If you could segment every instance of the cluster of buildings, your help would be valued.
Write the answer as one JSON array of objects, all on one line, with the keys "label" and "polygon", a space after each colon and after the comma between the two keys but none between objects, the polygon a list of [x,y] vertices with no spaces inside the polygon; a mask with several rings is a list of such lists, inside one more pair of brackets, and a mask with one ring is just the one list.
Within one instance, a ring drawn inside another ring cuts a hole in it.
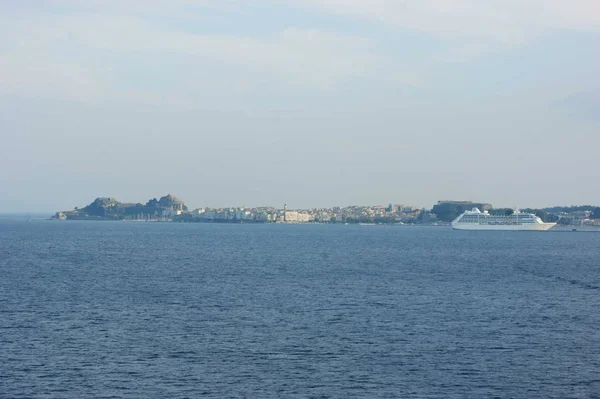
[{"label": "cluster of buildings", "polygon": [[424,211],[408,206],[391,204],[387,206],[357,206],[326,208],[317,208],[294,210],[287,209],[287,205],[280,209],[272,207],[247,208],[243,207],[231,208],[199,208],[185,215],[190,221],[207,222],[237,222],[260,223],[414,223],[423,216]]},{"label": "cluster of buildings", "polygon": [[[174,219],[194,222],[247,223],[371,223],[394,224],[447,224],[463,212],[475,207],[492,212],[501,213],[511,209],[494,209],[491,204],[462,201],[440,201],[430,210],[421,209],[410,206],[402,205],[351,206],[345,207],[299,209],[295,210],[288,209],[286,204],[283,208],[267,207],[250,208],[242,207],[220,208],[200,208],[190,212],[178,209]],[[554,209],[548,208],[544,210],[527,210],[527,212],[539,214],[544,221],[555,222],[564,225],[587,226],[600,226],[600,220],[593,210],[582,210],[578,207],[565,207]]]},{"label": "cluster of buildings", "polygon": [[600,219],[595,218],[594,212],[589,210],[579,210],[581,211],[561,212],[556,215],[559,217],[558,224],[565,225],[575,226],[579,226],[600,227]]},{"label": "cluster of buildings", "polygon": [[[481,210],[486,210],[493,214],[504,215],[510,214],[515,210],[506,208],[494,208],[491,204],[466,201],[440,201],[430,210],[421,209],[411,206],[395,204],[370,206],[353,206],[328,208],[290,209],[285,204],[283,208],[267,207],[255,207],[201,208],[190,211],[184,203],[175,196],[169,194],[158,199],[153,198],[144,203],[122,203],[113,198],[105,197],[97,198],[83,209],[76,208],[70,211],[57,212],[51,219],[58,220],[110,220],[207,222],[226,223],[334,223],[423,224],[447,224],[464,212],[475,207]],[[525,212],[537,214],[544,222],[554,222],[561,225],[582,226],[600,226],[600,207],[586,205],[582,206],[562,206],[540,209],[526,209]]]}]

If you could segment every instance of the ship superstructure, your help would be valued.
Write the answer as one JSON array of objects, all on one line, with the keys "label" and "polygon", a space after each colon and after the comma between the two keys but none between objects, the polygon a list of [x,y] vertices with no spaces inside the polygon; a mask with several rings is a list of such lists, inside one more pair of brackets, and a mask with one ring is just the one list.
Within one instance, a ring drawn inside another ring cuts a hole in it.
[{"label": "ship superstructure", "polygon": [[466,211],[455,219],[451,224],[454,229],[459,230],[519,230],[544,231],[554,227],[557,223],[545,223],[536,215],[529,213],[524,213],[517,210],[512,215],[492,215],[487,211],[481,212],[478,208],[474,208],[470,211]]}]

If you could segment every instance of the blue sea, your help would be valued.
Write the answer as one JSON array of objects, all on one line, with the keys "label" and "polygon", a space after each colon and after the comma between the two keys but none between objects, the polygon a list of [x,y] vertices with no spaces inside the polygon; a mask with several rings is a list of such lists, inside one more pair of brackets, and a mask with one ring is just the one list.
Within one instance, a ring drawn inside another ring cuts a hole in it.
[{"label": "blue sea", "polygon": [[600,398],[600,233],[572,232],[461,232],[442,227],[311,225],[240,225],[104,222],[56,222],[0,217],[0,398],[584,398]]}]

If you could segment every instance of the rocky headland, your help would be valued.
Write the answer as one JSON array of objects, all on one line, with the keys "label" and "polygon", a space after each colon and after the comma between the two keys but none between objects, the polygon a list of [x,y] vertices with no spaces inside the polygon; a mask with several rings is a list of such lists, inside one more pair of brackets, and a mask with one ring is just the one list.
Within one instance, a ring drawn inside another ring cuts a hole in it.
[{"label": "rocky headland", "polygon": [[111,197],[101,197],[97,198],[91,203],[83,208],[76,208],[72,210],[58,212],[50,218],[53,220],[168,220],[188,210],[183,201],[170,194],[157,199],[155,198],[151,199],[144,204],[140,203],[123,203]]}]

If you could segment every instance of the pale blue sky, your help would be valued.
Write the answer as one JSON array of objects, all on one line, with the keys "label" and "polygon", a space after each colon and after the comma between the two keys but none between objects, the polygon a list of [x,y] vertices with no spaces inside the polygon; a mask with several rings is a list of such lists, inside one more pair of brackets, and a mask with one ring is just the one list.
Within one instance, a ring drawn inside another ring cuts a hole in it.
[{"label": "pale blue sky", "polygon": [[0,4],[0,211],[53,211],[85,205],[98,196],[112,196],[124,201],[142,201],[171,192],[193,207],[281,205],[286,202],[292,207],[401,203],[430,207],[439,199],[461,199],[490,202],[498,206],[543,206],[555,204],[600,204],[597,151],[600,146],[600,2],[589,0],[562,1],[554,0],[255,0],[179,0],[165,1],[68,0],[6,1]]}]

